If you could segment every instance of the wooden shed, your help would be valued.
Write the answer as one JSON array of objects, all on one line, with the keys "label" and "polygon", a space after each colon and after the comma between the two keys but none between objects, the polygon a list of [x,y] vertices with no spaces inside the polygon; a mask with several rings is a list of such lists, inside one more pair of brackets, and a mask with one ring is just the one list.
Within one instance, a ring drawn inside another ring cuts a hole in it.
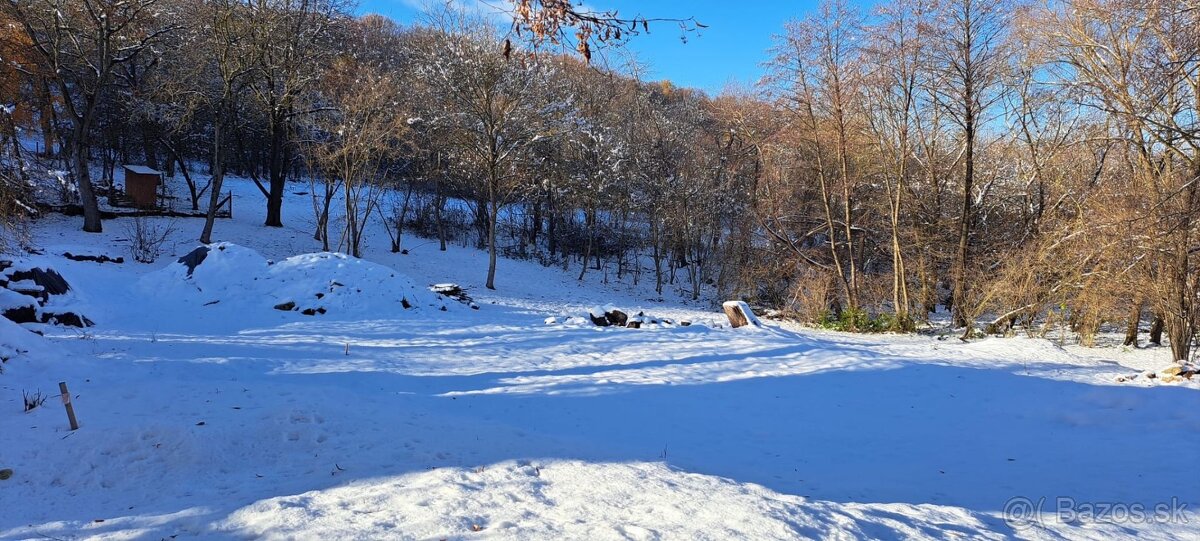
[{"label": "wooden shed", "polygon": [[134,205],[141,208],[154,208],[157,204],[157,189],[162,177],[162,173],[148,167],[136,165],[124,165],[125,179],[125,192]]}]

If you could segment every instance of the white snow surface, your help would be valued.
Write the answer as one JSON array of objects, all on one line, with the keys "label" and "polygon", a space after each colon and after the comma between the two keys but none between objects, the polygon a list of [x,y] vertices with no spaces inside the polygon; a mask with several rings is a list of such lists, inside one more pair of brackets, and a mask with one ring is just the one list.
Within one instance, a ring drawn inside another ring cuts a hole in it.
[{"label": "white snow surface", "polygon": [[[582,282],[560,268],[501,259],[496,292],[482,288],[487,254],[457,245],[442,253],[427,239],[405,238],[406,255],[389,253],[383,231],[372,232],[363,261],[315,251],[306,196],[288,195],[284,228],[264,228],[257,187],[234,180],[236,219],[217,222],[214,249],[190,278],[176,259],[195,248],[200,221],[180,220],[167,252],[156,264],[75,262],[60,256],[64,251],[126,255],[123,223],[106,220],[103,235],[78,233],[78,218],[49,217],[33,225],[42,254],[22,257],[22,263],[56,268],[72,286],[70,305],[98,324],[88,329],[0,324],[0,468],[14,471],[0,486],[0,539],[1195,539],[1199,538],[1200,381],[1115,380],[1170,365],[1166,348],[1079,347],[1035,338],[940,340],[932,336],[854,335],[785,327],[766,320],[762,329],[730,329],[710,302],[659,301],[651,286],[593,272]],[[1060,520],[1053,513],[1056,497],[1094,504],[1183,505],[1173,520]],[[634,329],[596,327],[580,315],[609,306],[695,324]],[[71,432],[56,396],[29,413],[22,412],[22,391],[56,393],[58,381],[68,381],[82,428]],[[1037,521],[1006,524],[1004,506],[1015,496],[1044,504]],[[428,291],[428,284],[459,283],[481,308],[475,311]],[[273,308],[286,300],[328,312],[313,316]]]}]

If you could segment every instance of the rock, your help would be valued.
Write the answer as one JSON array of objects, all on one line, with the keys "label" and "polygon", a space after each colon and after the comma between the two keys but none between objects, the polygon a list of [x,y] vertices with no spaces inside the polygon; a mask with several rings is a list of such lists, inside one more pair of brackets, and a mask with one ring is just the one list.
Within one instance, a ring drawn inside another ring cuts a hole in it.
[{"label": "rock", "polygon": [[472,299],[465,290],[456,284],[450,283],[443,283],[430,286],[430,290],[442,296],[450,298],[468,306],[475,310],[479,309],[478,305],[474,303]]},{"label": "rock", "polygon": [[0,469],[0,480],[6,480],[10,479],[13,475],[13,470],[7,468],[5,469]]},{"label": "rock", "polygon": [[40,307],[49,301],[49,295],[43,287],[30,280],[22,280],[8,282],[3,286],[11,291],[31,298],[35,300]]},{"label": "rock", "polygon": [[275,310],[288,311],[295,310],[296,306],[295,302],[291,301],[286,301],[288,302],[281,303],[274,306]]},{"label": "rock", "polygon": [[641,320],[637,319],[627,321],[626,328],[639,329],[641,328]]},{"label": "rock", "polygon": [[50,295],[60,295],[69,291],[70,287],[62,276],[52,269],[33,268],[23,271],[13,271],[8,276],[9,282],[16,282],[29,281],[41,287],[44,293]]},{"label": "rock", "polygon": [[589,317],[593,323],[597,326],[606,327],[611,325],[606,316],[597,316],[589,313]]},{"label": "rock", "polygon": [[628,320],[628,315],[619,310],[614,309],[605,313],[605,318],[610,325],[625,327]]},{"label": "rock", "polygon": [[62,256],[75,261],[88,261],[100,263],[108,263],[108,262],[120,264],[124,263],[123,257],[110,258],[108,255],[102,255],[96,256],[83,254],[77,255],[70,252],[64,252]]},{"label": "rock", "polygon": [[69,312],[63,313],[55,313],[43,314],[42,318],[43,322],[52,323],[58,325],[78,327],[82,328],[94,326],[94,322],[83,316]]},{"label": "rock", "polygon": [[442,284],[435,284],[429,287],[431,291],[447,296],[456,297],[465,293],[459,285],[451,283],[444,283]]},{"label": "rock", "polygon": [[187,266],[187,276],[191,276],[197,266],[199,266],[206,258],[210,250],[207,246],[200,246],[177,260],[177,262]]},{"label": "rock", "polygon": [[24,323],[36,323],[40,322],[37,315],[37,311],[34,305],[30,305],[8,309],[3,312],[3,316],[7,319],[19,324]]}]

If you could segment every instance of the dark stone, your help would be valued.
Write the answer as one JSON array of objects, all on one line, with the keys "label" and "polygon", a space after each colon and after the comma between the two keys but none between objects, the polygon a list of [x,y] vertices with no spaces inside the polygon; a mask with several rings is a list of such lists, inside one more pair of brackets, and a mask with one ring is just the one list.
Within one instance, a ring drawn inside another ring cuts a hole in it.
[{"label": "dark stone", "polygon": [[301,311],[302,314],[308,316],[313,316],[317,314],[316,310],[312,308],[308,308]]},{"label": "dark stone", "polygon": [[640,329],[641,327],[641,321],[639,320],[633,320],[628,322],[625,326],[628,328],[635,329]]},{"label": "dark stone", "polygon": [[94,322],[83,316],[69,312],[64,313],[43,314],[43,322],[66,326],[79,327],[81,328],[93,326]]},{"label": "dark stone", "polygon": [[12,291],[35,299],[38,303],[38,305],[44,305],[49,299],[48,293],[41,287],[36,285],[32,288],[23,288],[20,286],[16,286],[11,282],[4,282],[2,285]]},{"label": "dark stone", "polygon": [[44,292],[49,295],[58,295],[63,294],[71,289],[65,280],[61,275],[52,269],[32,268],[25,271],[15,271],[9,274],[8,279],[14,281],[30,280],[42,287]]},{"label": "dark stone", "polygon": [[4,317],[16,323],[39,323],[35,306],[31,305],[8,309],[3,312]]},{"label": "dark stone", "polygon": [[123,257],[110,258],[109,256],[103,254],[98,256],[88,255],[76,255],[66,251],[62,256],[75,261],[88,261],[100,263],[106,263],[110,262],[119,264],[124,263]]},{"label": "dark stone", "polygon": [[466,305],[470,306],[474,309],[478,309],[473,300],[463,288],[455,284],[440,284],[442,285],[430,286],[430,290],[444,297],[452,299]]},{"label": "dark stone", "polygon": [[605,313],[605,317],[609,324],[615,326],[625,326],[628,320],[628,315],[619,310],[613,310]]},{"label": "dark stone", "polygon": [[401,298],[401,304],[404,309],[410,309],[412,306],[410,302],[405,298]]},{"label": "dark stone", "polygon": [[295,310],[296,306],[295,302],[291,301],[286,301],[288,302],[281,303],[274,306],[275,310],[288,311]]},{"label": "dark stone", "polygon": [[185,265],[187,268],[187,276],[191,276],[197,266],[198,266],[205,260],[210,249],[206,246],[200,246],[179,259],[178,262]]}]

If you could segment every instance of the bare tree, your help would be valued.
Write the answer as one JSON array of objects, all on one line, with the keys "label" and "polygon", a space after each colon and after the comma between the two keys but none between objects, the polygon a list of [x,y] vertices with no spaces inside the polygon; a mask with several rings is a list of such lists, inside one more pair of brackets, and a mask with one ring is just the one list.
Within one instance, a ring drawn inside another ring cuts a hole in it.
[{"label": "bare tree", "polygon": [[29,38],[31,47],[46,73],[54,74],[53,81],[59,92],[64,112],[72,125],[69,149],[84,215],[83,231],[102,232],[101,218],[88,167],[92,131],[102,99],[113,84],[116,68],[142,55],[152,54],[151,46],[176,29],[172,24],[164,24],[160,9],[163,0],[6,0],[0,7],[8,17],[18,22]]},{"label": "bare tree", "polygon": [[981,128],[989,119],[989,112],[1002,96],[1001,79],[1006,63],[1010,10],[1010,0],[950,0],[941,5],[938,37],[933,52],[934,61],[943,74],[935,80],[934,94],[961,131],[962,158],[961,213],[958,220],[957,250],[951,276],[953,292],[951,299],[956,324],[967,328],[967,334],[971,333],[972,315],[975,307],[969,299],[972,233],[976,218],[976,199],[981,195],[976,186],[980,133]]},{"label": "bare tree", "polygon": [[344,204],[344,226],[339,247],[354,257],[361,257],[363,234],[372,213],[377,210],[382,192],[382,175],[386,161],[400,149],[399,140],[406,127],[406,117],[397,109],[394,96],[399,92],[394,79],[378,67],[349,57],[336,60],[326,74],[326,79],[321,88],[330,110],[320,114],[315,121],[321,133],[311,147],[312,159],[325,176],[341,184]]},{"label": "bare tree", "polygon": [[444,96],[443,108],[438,111],[436,122],[451,134],[450,142],[455,146],[458,162],[469,176],[479,179],[475,187],[479,203],[477,214],[486,222],[486,238],[489,255],[486,288],[495,289],[499,214],[526,185],[521,173],[529,148],[540,137],[536,125],[539,109],[536,97],[537,83],[543,75],[542,66],[535,61],[511,62],[494,54],[488,47],[496,38],[487,26],[464,18],[460,14],[443,13],[436,39],[427,41],[430,46],[423,69]]}]

